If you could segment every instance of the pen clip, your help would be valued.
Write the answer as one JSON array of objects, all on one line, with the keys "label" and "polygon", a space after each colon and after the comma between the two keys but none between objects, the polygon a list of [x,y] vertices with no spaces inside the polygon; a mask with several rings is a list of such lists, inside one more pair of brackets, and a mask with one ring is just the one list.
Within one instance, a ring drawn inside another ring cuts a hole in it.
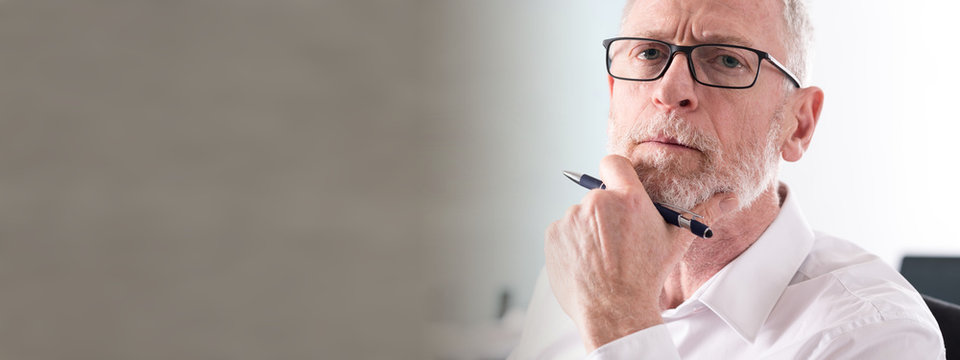
[{"label": "pen clip", "polygon": [[661,205],[667,207],[667,208],[678,212],[684,214],[688,214],[692,217],[688,220],[692,220],[703,219],[703,216],[700,215],[695,213],[690,210],[682,208],[673,204],[661,203]]}]

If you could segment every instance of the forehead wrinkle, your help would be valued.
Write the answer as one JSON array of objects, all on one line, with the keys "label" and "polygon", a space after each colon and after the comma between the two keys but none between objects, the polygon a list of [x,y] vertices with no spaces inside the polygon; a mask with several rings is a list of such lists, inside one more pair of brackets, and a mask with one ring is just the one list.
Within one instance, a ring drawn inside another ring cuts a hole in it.
[{"label": "forehead wrinkle", "polygon": [[[725,34],[717,32],[712,32],[701,35],[692,35],[695,41],[685,41],[679,45],[690,45],[714,43],[715,44],[728,44],[752,47],[753,43],[747,38],[734,33]],[[669,42],[676,37],[673,34],[666,31],[638,31],[640,32],[625,33],[624,36],[647,38]]]},{"label": "forehead wrinkle", "polygon": [[[708,6],[698,7],[692,7],[683,1],[679,4],[675,3],[671,10],[675,16],[665,17],[652,17],[642,15],[651,11],[656,1],[645,2],[637,0],[633,7],[627,10],[628,14],[621,29],[621,36],[641,37],[676,43],[678,45],[693,45],[710,43],[739,45],[753,48],[754,42],[748,37],[742,35],[744,28],[743,24],[728,20],[730,13],[739,13],[744,11],[722,1],[710,1]],[[637,21],[641,19],[646,21]]]},{"label": "forehead wrinkle", "polygon": [[[712,43],[729,44],[752,47],[753,43],[748,37],[742,35],[742,30],[745,30],[742,24],[738,22],[728,20],[728,17],[721,14],[722,12],[711,9],[703,8],[699,15],[699,21],[691,23],[691,35],[698,43]],[[711,4],[723,6],[729,11],[738,11],[736,8],[724,3],[715,1]]]}]

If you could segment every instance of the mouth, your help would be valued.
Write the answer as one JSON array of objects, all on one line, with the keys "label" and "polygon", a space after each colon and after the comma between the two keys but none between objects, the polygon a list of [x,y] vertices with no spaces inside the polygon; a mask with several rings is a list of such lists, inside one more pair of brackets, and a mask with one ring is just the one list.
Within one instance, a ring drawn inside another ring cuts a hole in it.
[{"label": "mouth", "polygon": [[680,143],[677,139],[671,137],[661,136],[644,139],[639,142],[641,144],[648,144],[662,146],[679,148],[700,151],[699,149]]}]

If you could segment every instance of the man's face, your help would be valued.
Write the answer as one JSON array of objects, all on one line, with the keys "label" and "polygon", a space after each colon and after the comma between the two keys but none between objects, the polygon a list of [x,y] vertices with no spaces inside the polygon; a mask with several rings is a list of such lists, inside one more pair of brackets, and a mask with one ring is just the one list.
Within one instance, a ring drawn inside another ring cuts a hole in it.
[{"label": "man's face", "polygon": [[[782,137],[780,123],[784,101],[784,76],[766,61],[762,62],[759,78],[753,87],[745,89],[726,89],[703,86],[694,81],[686,64],[687,54],[678,54],[664,76],[660,80],[645,82],[616,80],[613,84],[608,132],[610,152],[625,156],[632,161],[642,181],[654,200],[690,208],[717,193],[732,192],[739,195],[741,206],[747,206],[775,180]],[[626,14],[622,31],[623,36],[652,38],[680,45],[715,43],[741,45],[765,51],[780,59],[787,58],[782,43],[782,5],[772,0],[638,0]]]}]

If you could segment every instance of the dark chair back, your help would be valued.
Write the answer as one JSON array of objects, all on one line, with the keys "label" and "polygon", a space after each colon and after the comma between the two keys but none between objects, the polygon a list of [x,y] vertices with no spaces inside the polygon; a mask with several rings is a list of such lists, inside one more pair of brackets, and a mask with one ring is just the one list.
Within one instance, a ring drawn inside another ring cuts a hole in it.
[{"label": "dark chair back", "polygon": [[900,273],[921,293],[942,300],[956,304],[960,304],[960,263],[960,257],[936,256],[906,256],[901,260]]},{"label": "dark chair back", "polygon": [[923,298],[938,323],[942,333],[946,351],[946,359],[960,359],[960,305],[955,304],[924,295]]}]

